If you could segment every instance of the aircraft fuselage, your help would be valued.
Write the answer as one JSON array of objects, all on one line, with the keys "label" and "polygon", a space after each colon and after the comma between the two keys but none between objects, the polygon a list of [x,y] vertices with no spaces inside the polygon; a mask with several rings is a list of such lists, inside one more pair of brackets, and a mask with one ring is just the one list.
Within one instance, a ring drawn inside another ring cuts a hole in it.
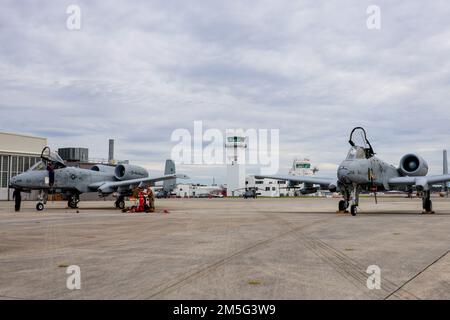
[{"label": "aircraft fuselage", "polygon": [[396,168],[374,156],[369,159],[346,159],[338,167],[337,175],[339,182],[345,185],[350,185],[354,184],[363,185],[367,185],[386,186],[389,178],[401,176]]},{"label": "aircraft fuselage", "polygon": [[53,187],[49,187],[48,178],[49,174],[47,170],[37,171],[28,171],[11,178],[11,182],[10,183],[12,187],[19,188],[23,190],[47,190],[51,188],[55,189],[68,190],[78,193],[94,192],[95,190],[90,190],[89,185],[100,182],[111,181],[116,181],[115,176],[108,173],[86,169],[71,167],[67,167],[54,170],[55,178]]}]

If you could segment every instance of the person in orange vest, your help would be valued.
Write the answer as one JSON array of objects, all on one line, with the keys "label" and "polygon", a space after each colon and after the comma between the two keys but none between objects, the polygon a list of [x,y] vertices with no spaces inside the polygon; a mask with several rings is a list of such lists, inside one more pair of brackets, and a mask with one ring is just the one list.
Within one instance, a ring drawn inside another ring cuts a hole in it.
[{"label": "person in orange vest", "polygon": [[144,205],[145,207],[145,201],[144,196],[142,192],[139,192],[139,196],[138,207],[136,211],[137,212],[144,212],[145,210]]}]

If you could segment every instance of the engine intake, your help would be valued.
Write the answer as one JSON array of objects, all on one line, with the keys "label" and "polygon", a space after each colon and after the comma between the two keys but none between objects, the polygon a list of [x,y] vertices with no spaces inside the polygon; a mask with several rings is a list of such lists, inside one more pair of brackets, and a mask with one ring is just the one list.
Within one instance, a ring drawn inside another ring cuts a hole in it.
[{"label": "engine intake", "polygon": [[100,172],[106,173],[114,175],[115,173],[115,167],[104,165],[93,165],[90,170]]},{"label": "engine intake", "polygon": [[143,168],[138,166],[132,165],[118,165],[115,169],[115,175],[116,179],[121,180],[126,180],[143,178],[148,177],[148,171]]},{"label": "engine intake", "polygon": [[407,176],[423,176],[427,175],[428,171],[429,168],[427,163],[423,158],[418,155],[414,154],[407,154],[401,158],[400,163],[399,170],[402,175]]}]

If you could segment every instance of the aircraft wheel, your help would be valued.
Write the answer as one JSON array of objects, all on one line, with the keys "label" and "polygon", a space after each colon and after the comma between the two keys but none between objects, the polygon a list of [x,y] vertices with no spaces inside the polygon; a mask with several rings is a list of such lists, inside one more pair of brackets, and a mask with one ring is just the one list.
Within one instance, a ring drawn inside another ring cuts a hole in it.
[{"label": "aircraft wheel", "polygon": [[38,211],[42,211],[44,208],[44,204],[42,203],[37,203],[36,206],[36,210]]},{"label": "aircraft wheel", "polygon": [[357,212],[357,207],[356,205],[352,205],[351,208],[351,214],[352,216],[356,216]]},{"label": "aircraft wheel", "polygon": [[73,209],[76,209],[77,207],[77,202],[75,201],[69,200],[68,202],[68,206]]},{"label": "aircraft wheel", "polygon": [[339,207],[339,211],[345,211],[347,208],[348,207],[345,200],[340,200],[339,202],[338,209]]},{"label": "aircraft wheel", "polygon": [[125,201],[123,200],[120,200],[116,201],[116,207],[120,209],[124,209],[125,207]]},{"label": "aircraft wheel", "polygon": [[432,212],[432,201],[430,199],[426,199],[424,203],[424,210],[427,212]]}]

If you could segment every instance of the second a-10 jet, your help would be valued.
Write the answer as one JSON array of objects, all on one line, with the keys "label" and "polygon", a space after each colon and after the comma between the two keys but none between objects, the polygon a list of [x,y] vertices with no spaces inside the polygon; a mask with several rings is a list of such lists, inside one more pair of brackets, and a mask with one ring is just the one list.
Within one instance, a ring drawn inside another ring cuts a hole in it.
[{"label": "second a-10 jet", "polygon": [[[50,151],[49,147],[45,147],[40,155],[42,160],[25,172],[11,178],[10,183],[10,187],[24,191],[39,190],[40,192],[36,208],[39,211],[43,210],[49,192],[57,192],[66,195],[68,199],[68,206],[76,209],[79,201],[79,195],[83,193],[97,192],[102,198],[113,193],[117,193],[116,207],[123,209],[125,205],[124,197],[132,195],[133,189],[136,187],[150,186],[159,181],[164,181],[165,185],[171,185],[175,184],[177,178],[188,179],[186,175],[175,173],[175,163],[171,160],[167,160],[164,175],[155,177],[149,177],[147,170],[139,166],[126,164],[122,164],[114,167],[106,165],[95,165],[90,169],[85,169],[67,166],[57,153]],[[54,176],[54,181],[50,181],[50,177],[48,168],[48,164],[52,165]]]},{"label": "second a-10 jet", "polygon": [[[304,188],[300,191],[304,194],[317,192],[317,184],[322,189],[341,193],[343,197],[339,202],[338,208],[340,212],[346,212],[349,206],[352,215],[356,215],[359,204],[359,194],[363,191],[375,192],[380,191],[398,190],[412,192],[414,187],[422,196],[423,213],[433,213],[431,197],[431,185],[436,184],[447,183],[450,179],[446,162],[444,160],[444,174],[440,175],[427,176],[429,166],[423,158],[414,153],[409,153],[403,156],[398,167],[389,164],[376,157],[373,149],[367,138],[365,130],[361,127],[356,127],[351,132],[349,141],[351,148],[346,158],[339,166],[337,172],[337,178],[331,178],[312,176],[274,175],[258,175],[254,178],[268,178],[288,181],[292,187],[303,182]],[[356,130],[362,131],[364,146],[357,146],[352,138]]]}]

